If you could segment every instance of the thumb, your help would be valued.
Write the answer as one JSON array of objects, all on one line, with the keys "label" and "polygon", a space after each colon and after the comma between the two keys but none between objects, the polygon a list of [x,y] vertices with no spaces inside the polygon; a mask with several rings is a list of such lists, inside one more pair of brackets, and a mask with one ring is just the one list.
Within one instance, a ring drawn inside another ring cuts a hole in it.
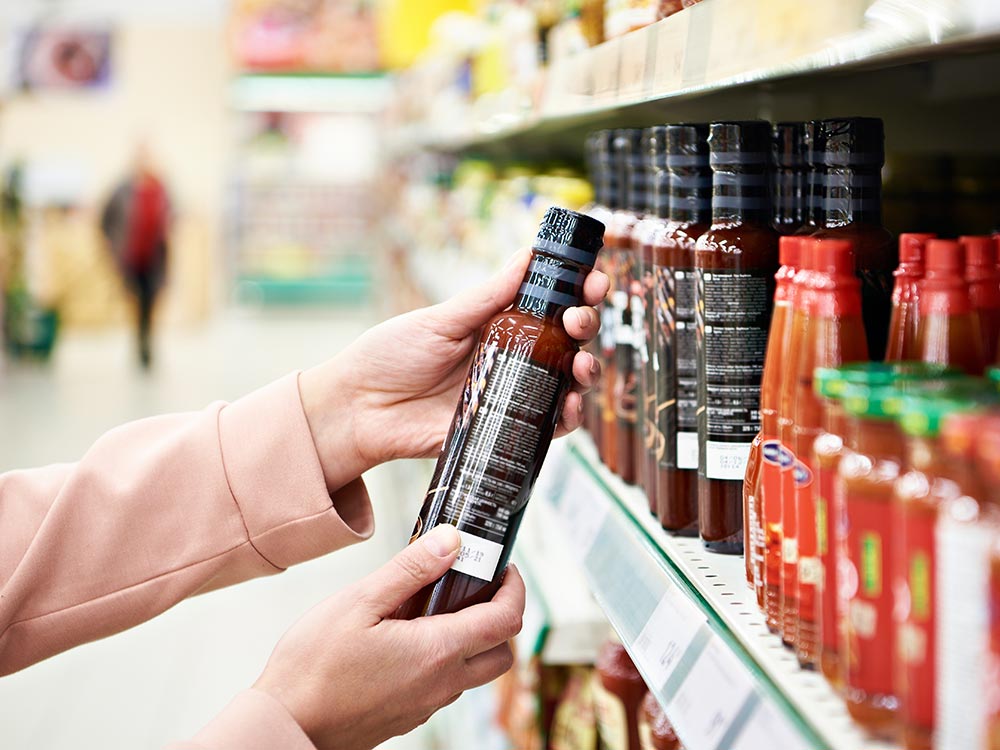
[{"label": "thumb", "polygon": [[366,601],[371,603],[374,613],[380,617],[387,617],[393,614],[400,606],[426,586],[435,582],[447,572],[456,558],[461,542],[457,529],[449,524],[440,524],[414,541],[396,555],[387,563],[370,575],[365,583]]}]

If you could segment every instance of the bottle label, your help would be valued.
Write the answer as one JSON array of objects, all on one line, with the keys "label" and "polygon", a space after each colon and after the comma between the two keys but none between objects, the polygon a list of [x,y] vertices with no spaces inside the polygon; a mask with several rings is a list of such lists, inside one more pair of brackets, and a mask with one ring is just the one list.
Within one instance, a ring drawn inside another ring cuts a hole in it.
[{"label": "bottle label", "polygon": [[506,549],[511,517],[523,509],[557,421],[559,404],[564,394],[563,379],[546,368],[512,352],[490,344],[483,348],[472,366],[463,396],[437,466],[414,533],[414,538],[440,523],[453,523],[461,533],[462,547],[452,569],[485,581],[493,580]]},{"label": "bottle label", "polygon": [[596,674],[582,667],[573,667],[565,689],[554,714],[549,737],[550,750],[595,750],[598,744],[597,732],[592,695],[593,685],[597,680]]},{"label": "bottle label", "polygon": [[670,268],[657,265],[654,270],[655,284],[654,294],[656,353],[658,357],[655,386],[656,410],[656,428],[658,433],[657,458],[660,468],[671,469],[677,467],[677,389],[675,351],[675,336],[673,274]]},{"label": "bottle label", "polygon": [[761,427],[760,412],[760,389],[771,310],[771,287],[768,274],[725,270],[696,269],[696,299],[699,390],[699,442],[705,461],[705,476],[710,479],[742,481],[745,473],[750,444]]},{"label": "bottle label", "polygon": [[672,293],[675,327],[676,399],[677,469],[697,470],[699,465],[697,437],[698,380],[697,337],[695,309],[695,271],[675,270],[672,276]]},{"label": "bottle label", "polygon": [[599,676],[594,681],[594,701],[598,730],[604,746],[609,750],[629,750],[629,742],[627,716],[623,702],[615,695],[606,689]]}]

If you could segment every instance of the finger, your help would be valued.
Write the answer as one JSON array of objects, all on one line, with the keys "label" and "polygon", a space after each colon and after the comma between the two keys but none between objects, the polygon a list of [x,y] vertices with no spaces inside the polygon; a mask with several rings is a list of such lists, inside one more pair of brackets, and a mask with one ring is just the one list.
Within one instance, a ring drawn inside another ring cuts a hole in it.
[{"label": "finger", "polygon": [[566,310],[563,316],[563,325],[567,333],[572,337],[580,341],[589,341],[598,335],[600,327],[600,316],[593,307],[573,307]]},{"label": "finger", "polygon": [[570,391],[566,397],[555,436],[560,437],[573,431],[581,426],[583,421],[583,404],[582,395],[575,391]]},{"label": "finger", "polygon": [[468,289],[429,309],[434,318],[435,330],[442,335],[457,339],[461,339],[480,329],[489,319],[512,304],[525,274],[532,253],[526,249],[516,253],[499,272],[486,282]]},{"label": "finger", "polygon": [[506,641],[485,652],[477,655],[467,660],[464,678],[468,689],[488,683],[506,673],[513,665],[513,653],[510,644]]},{"label": "finger", "polygon": [[589,391],[599,379],[601,370],[600,364],[594,356],[589,352],[580,351],[574,357],[572,371],[575,383],[572,389],[580,393],[585,393]]},{"label": "finger", "polygon": [[424,587],[436,581],[449,570],[457,555],[460,545],[460,538],[456,528],[448,524],[441,524],[417,539],[397,554],[387,563],[364,579],[358,586],[363,593],[363,602],[371,612],[381,618],[390,616],[405,602]]},{"label": "finger", "polygon": [[520,631],[525,603],[525,589],[523,580],[515,566],[511,565],[507,570],[501,587],[490,602],[474,605],[458,612],[428,618],[448,631],[450,641],[459,645],[467,658],[486,651],[512,638]]},{"label": "finger", "polygon": [[594,270],[590,272],[585,280],[583,290],[583,300],[586,305],[595,306],[604,300],[610,288],[610,280],[607,274],[601,271]]}]

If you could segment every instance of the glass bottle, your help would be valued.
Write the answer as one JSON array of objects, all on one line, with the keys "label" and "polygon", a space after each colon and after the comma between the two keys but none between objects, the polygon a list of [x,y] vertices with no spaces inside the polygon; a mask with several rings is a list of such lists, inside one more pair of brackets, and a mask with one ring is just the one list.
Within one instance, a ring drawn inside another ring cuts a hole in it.
[{"label": "glass bottle", "polygon": [[780,235],[794,235],[805,225],[808,193],[806,185],[807,171],[804,142],[805,122],[779,122],[774,125],[772,142],[774,164],[773,227]]},{"label": "glass bottle", "polygon": [[625,233],[631,229],[623,202],[624,189],[622,155],[616,144],[618,130],[604,131],[599,154],[604,167],[603,173],[606,181],[607,206],[611,212],[605,235],[605,252],[601,254],[604,268],[610,279],[609,292],[602,306],[601,346],[602,358],[602,408],[600,454],[603,461],[612,472],[618,473],[622,459],[618,454],[619,443],[615,391],[617,380],[617,350],[623,324],[622,319],[626,306],[621,297],[628,297],[621,291],[619,274],[620,254],[617,244]]},{"label": "glass bottle", "polygon": [[640,750],[681,750],[680,742],[673,727],[653,693],[647,692],[640,705],[638,715],[638,729]]},{"label": "glass bottle", "polygon": [[892,308],[885,361],[916,360],[920,358],[917,346],[917,332],[919,316],[919,284],[924,274],[924,260],[925,244],[927,240],[937,238],[934,234],[907,233],[899,235],[899,266],[894,273],[895,278],[892,299]]},{"label": "glass bottle", "polygon": [[922,361],[955,366],[972,375],[982,375],[985,364],[978,314],[973,307],[969,294],[969,286],[965,279],[965,260],[963,247],[956,241],[933,239],[926,242],[925,275],[920,285],[920,317],[918,325],[918,350]]},{"label": "glass bottle", "polygon": [[768,626],[773,632],[779,632],[780,611],[781,529],[780,463],[781,449],[778,433],[778,414],[782,376],[789,357],[793,285],[794,277],[800,267],[800,247],[802,239],[798,237],[781,237],[779,244],[779,269],[775,276],[776,282],[773,311],[762,378],[761,395],[761,451],[759,455],[759,476],[756,486],[756,501],[758,530],[752,556],[756,558],[759,571],[756,575],[758,604],[767,616]]},{"label": "glass bottle", "polygon": [[840,118],[813,122],[812,141],[808,150],[813,182],[812,200],[816,205],[816,238],[850,239],[856,248],[857,272],[862,282],[862,301],[868,346],[873,360],[884,360],[891,308],[893,273],[898,264],[898,253],[893,236],[882,226],[881,193],[881,169],[884,162],[884,133],[882,120],[875,118]]},{"label": "glass bottle", "polygon": [[601,649],[596,662],[597,678],[594,683],[595,707],[599,735],[606,750],[640,750],[638,727],[638,713],[640,704],[647,690],[645,683],[624,647],[616,637],[611,637]]},{"label": "glass bottle", "polygon": [[659,455],[656,491],[660,521],[665,529],[683,535],[698,534],[698,447],[697,400],[698,396],[695,299],[695,248],[697,240],[711,226],[712,174],[709,162],[708,126],[703,124],[676,124],[667,126],[666,163],[669,174],[669,210],[667,227],[655,236],[653,249],[656,278],[659,368],[656,385],[657,422],[663,437],[663,452]]},{"label": "glass bottle", "polygon": [[760,388],[778,259],[778,236],[770,225],[770,125],[762,121],[712,123],[708,140],[713,177],[712,226],[697,241],[695,253],[698,375],[698,467],[699,532],[708,550],[739,554],[743,547],[742,488],[751,442],[760,429]]},{"label": "glass bottle", "polygon": [[813,450],[815,441],[823,433],[823,406],[814,389],[813,378],[816,368],[837,367],[845,363],[866,360],[868,354],[861,312],[860,283],[854,274],[855,262],[853,245],[847,240],[806,240],[813,245],[813,269],[810,293],[804,296],[805,320],[802,347],[793,376],[796,392],[793,405],[792,450],[795,456],[794,481],[794,498],[798,560],[795,581],[797,592],[791,603],[799,609],[786,614],[800,664],[809,669],[819,665],[821,616],[822,564],[819,555],[816,466]]},{"label": "glass bottle", "polygon": [[401,619],[455,611],[491,599],[500,586],[520,521],[558,420],[563,401],[573,381],[572,364],[578,345],[565,331],[560,320],[566,308],[581,304],[583,284],[602,245],[603,225],[588,216],[554,206],[547,211],[534,243],[531,261],[512,308],[497,315],[485,327],[470,368],[469,375],[413,533],[414,540],[441,523],[454,523],[462,538],[462,549],[451,570],[406,602],[397,613]]},{"label": "glass bottle", "polygon": [[1000,334],[1000,270],[997,266],[997,250],[992,238],[987,236],[964,236],[959,238],[959,244],[964,247],[966,258],[965,277],[969,285],[969,293],[973,307],[978,313],[985,363],[996,362],[998,338]]}]

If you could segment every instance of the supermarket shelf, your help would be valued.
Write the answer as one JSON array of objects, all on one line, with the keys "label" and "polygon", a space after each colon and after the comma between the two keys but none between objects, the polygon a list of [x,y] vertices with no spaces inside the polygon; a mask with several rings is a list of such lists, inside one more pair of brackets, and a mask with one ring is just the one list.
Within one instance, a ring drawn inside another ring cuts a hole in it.
[{"label": "supermarket shelf", "polygon": [[850,719],[840,698],[819,674],[801,669],[792,655],[768,629],[745,582],[742,558],[707,554],[698,540],[668,536],[652,517],[640,492],[625,485],[601,465],[589,437],[578,435],[553,447],[535,495],[555,509],[595,596],[689,750],[780,748],[784,750],[873,750],[889,747],[869,739]]},{"label": "supermarket shelf", "polygon": [[399,149],[427,148],[458,151],[510,139],[526,139],[594,124],[617,110],[653,103],[667,103],[731,89],[744,84],[762,84],[809,74],[818,74],[933,59],[990,46],[1000,38],[1000,7],[990,0],[718,0],[707,0],[662,21],[553,64],[546,72],[544,90],[532,111],[496,111],[491,102],[475,104],[468,122],[400,128]]},{"label": "supermarket shelf", "polygon": [[332,75],[312,74],[246,74],[235,77],[229,84],[229,104],[234,110],[248,112],[295,112],[362,113],[376,113],[382,111],[388,103],[392,90],[392,79],[380,74]]}]

